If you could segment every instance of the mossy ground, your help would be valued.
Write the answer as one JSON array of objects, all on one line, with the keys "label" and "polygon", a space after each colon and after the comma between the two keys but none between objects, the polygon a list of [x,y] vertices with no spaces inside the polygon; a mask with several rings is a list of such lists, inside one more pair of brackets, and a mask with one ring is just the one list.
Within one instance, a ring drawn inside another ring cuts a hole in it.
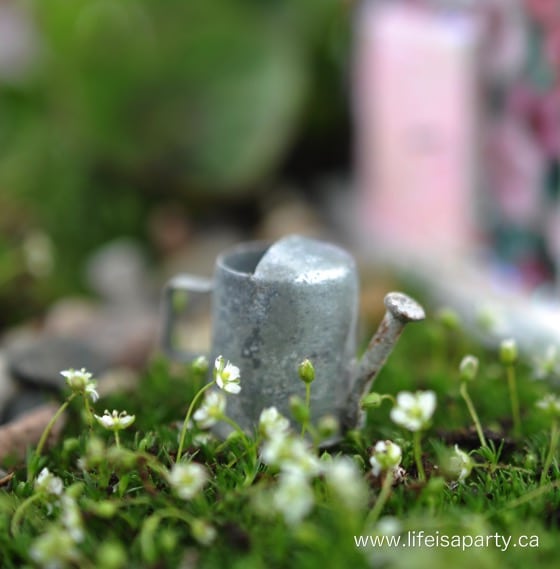
[{"label": "mossy ground", "polygon": [[[482,348],[460,330],[449,329],[434,319],[408,329],[375,384],[375,392],[395,394],[402,390],[430,389],[436,391],[438,402],[432,425],[423,438],[423,459],[428,482],[417,482],[410,434],[397,427],[389,418],[390,402],[369,410],[365,429],[349,433],[342,443],[328,453],[352,455],[361,465],[369,486],[369,503],[362,512],[350,511],[331,494],[321,478],[314,480],[315,507],[300,525],[289,527],[278,514],[260,511],[258,495],[275,485],[275,474],[262,465],[256,465],[240,439],[213,442],[196,449],[187,440],[187,449],[210,470],[211,481],[201,493],[188,503],[174,496],[164,478],[149,467],[147,456],[155,457],[164,465],[170,465],[177,450],[177,425],[201,382],[197,375],[156,358],[134,395],[116,395],[96,403],[96,409],[124,409],[136,415],[136,424],[121,434],[122,447],[136,452],[127,459],[108,456],[105,466],[85,472],[76,465],[85,454],[89,433],[78,404],[70,406],[70,420],[61,441],[41,457],[41,463],[64,480],[65,488],[73,487],[83,516],[85,539],[79,544],[80,560],[73,566],[172,568],[179,567],[264,569],[286,567],[308,568],[369,567],[397,568],[426,567],[557,567],[560,550],[560,485],[557,453],[543,485],[540,474],[549,447],[550,421],[534,403],[555,387],[551,382],[534,380],[530,361],[520,362],[516,368],[522,418],[522,436],[512,437],[511,409],[505,373],[496,352]],[[7,568],[33,566],[28,553],[36,537],[47,531],[57,515],[41,504],[29,506],[14,535],[10,526],[14,511],[33,491],[24,464],[7,464],[16,473],[11,482],[0,489],[0,567]],[[382,531],[363,524],[368,510],[374,503],[380,487],[368,472],[370,447],[379,439],[392,439],[403,447],[403,466],[408,474],[405,482],[394,487],[382,515],[398,521],[402,544],[398,547],[358,547],[355,538]],[[458,364],[465,353],[472,353],[480,359],[479,375],[468,388],[493,450],[482,452],[459,388]],[[456,443],[479,464],[463,483],[443,479],[439,461],[443,451]],[[491,540],[488,546],[446,547],[441,544],[441,536],[468,538],[495,535],[511,540],[505,552]],[[218,531],[211,545],[199,544],[184,517],[204,519]],[[412,546],[410,539],[422,532],[440,540],[440,545]],[[95,429],[96,435],[104,438],[108,447],[113,443],[110,434]]]}]

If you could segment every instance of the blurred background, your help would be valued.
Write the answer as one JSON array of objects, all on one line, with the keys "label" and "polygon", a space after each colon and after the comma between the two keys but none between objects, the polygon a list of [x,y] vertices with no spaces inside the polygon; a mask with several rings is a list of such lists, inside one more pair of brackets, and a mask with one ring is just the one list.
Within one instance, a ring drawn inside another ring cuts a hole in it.
[{"label": "blurred background", "polygon": [[83,293],[126,300],[149,280],[156,292],[168,276],[180,270],[207,273],[219,249],[248,237],[272,239],[293,231],[343,241],[373,260],[396,260],[417,270],[470,260],[526,290],[555,289],[560,259],[559,157],[560,153],[560,10],[558,0],[362,0],[166,0],[74,0],[0,0],[0,331],[28,318],[40,322],[56,299]]},{"label": "blurred background", "polygon": [[348,101],[351,4],[335,0],[251,0],[181,1],[126,0],[117,3],[106,0],[0,2],[0,328],[41,312],[54,298],[88,288],[83,272],[92,253],[103,244],[122,236],[132,237],[152,264],[189,246],[199,232],[233,230],[232,240],[252,236],[265,213],[286,196],[300,194],[309,200],[318,176],[334,171],[348,172],[350,163],[350,126]]}]

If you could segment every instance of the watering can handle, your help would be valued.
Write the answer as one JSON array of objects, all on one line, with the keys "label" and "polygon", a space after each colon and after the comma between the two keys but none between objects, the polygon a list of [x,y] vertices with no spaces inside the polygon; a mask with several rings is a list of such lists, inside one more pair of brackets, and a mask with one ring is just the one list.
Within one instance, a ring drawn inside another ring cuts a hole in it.
[{"label": "watering can handle", "polygon": [[[195,359],[201,353],[195,354],[176,346],[176,322],[178,314],[197,304],[201,297],[205,297],[211,293],[213,288],[213,283],[211,279],[187,274],[181,274],[171,279],[167,284],[164,290],[163,307],[163,323],[162,346],[165,353],[174,360],[185,362],[189,362]],[[178,293],[183,294],[183,299],[178,303]]]}]

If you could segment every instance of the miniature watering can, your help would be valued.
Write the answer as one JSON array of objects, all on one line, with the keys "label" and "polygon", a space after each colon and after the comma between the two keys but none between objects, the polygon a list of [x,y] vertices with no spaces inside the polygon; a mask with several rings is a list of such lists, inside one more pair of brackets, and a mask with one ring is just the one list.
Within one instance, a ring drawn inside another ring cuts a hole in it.
[{"label": "miniature watering can", "polygon": [[212,336],[210,362],[220,355],[241,369],[241,388],[240,394],[227,396],[227,414],[243,428],[252,431],[258,423],[259,416],[263,408],[273,406],[290,418],[289,400],[292,395],[305,396],[305,386],[298,374],[298,366],[306,357],[314,364],[315,378],[311,386],[311,420],[315,421],[325,415],[335,415],[344,430],[358,426],[362,419],[360,400],[368,391],[407,322],[422,320],[425,316],[423,308],[408,296],[394,292],[385,297],[386,314],[360,361],[355,360],[359,294],[358,275],[354,259],[348,252],[334,245],[296,235],[286,237],[271,245],[257,242],[241,244],[221,254],[216,261],[214,277],[210,280],[188,275],[177,275],[166,288],[163,348],[173,357],[184,361],[192,357],[173,345],[175,322],[174,297],[178,291],[191,295],[212,293]]}]

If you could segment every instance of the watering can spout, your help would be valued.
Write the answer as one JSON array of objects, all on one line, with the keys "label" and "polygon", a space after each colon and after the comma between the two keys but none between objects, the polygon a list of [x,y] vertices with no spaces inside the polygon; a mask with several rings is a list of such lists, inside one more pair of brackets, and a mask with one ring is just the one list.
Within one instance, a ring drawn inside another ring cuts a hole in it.
[{"label": "watering can spout", "polygon": [[357,427],[361,420],[363,414],[360,407],[361,398],[368,393],[379,371],[382,367],[393,349],[406,324],[410,322],[420,321],[425,318],[425,312],[422,306],[412,298],[400,292],[391,292],[386,295],[384,301],[386,311],[384,317],[361,359],[356,362],[352,375],[353,379],[350,393],[347,403],[343,420],[343,426],[347,429]]}]

